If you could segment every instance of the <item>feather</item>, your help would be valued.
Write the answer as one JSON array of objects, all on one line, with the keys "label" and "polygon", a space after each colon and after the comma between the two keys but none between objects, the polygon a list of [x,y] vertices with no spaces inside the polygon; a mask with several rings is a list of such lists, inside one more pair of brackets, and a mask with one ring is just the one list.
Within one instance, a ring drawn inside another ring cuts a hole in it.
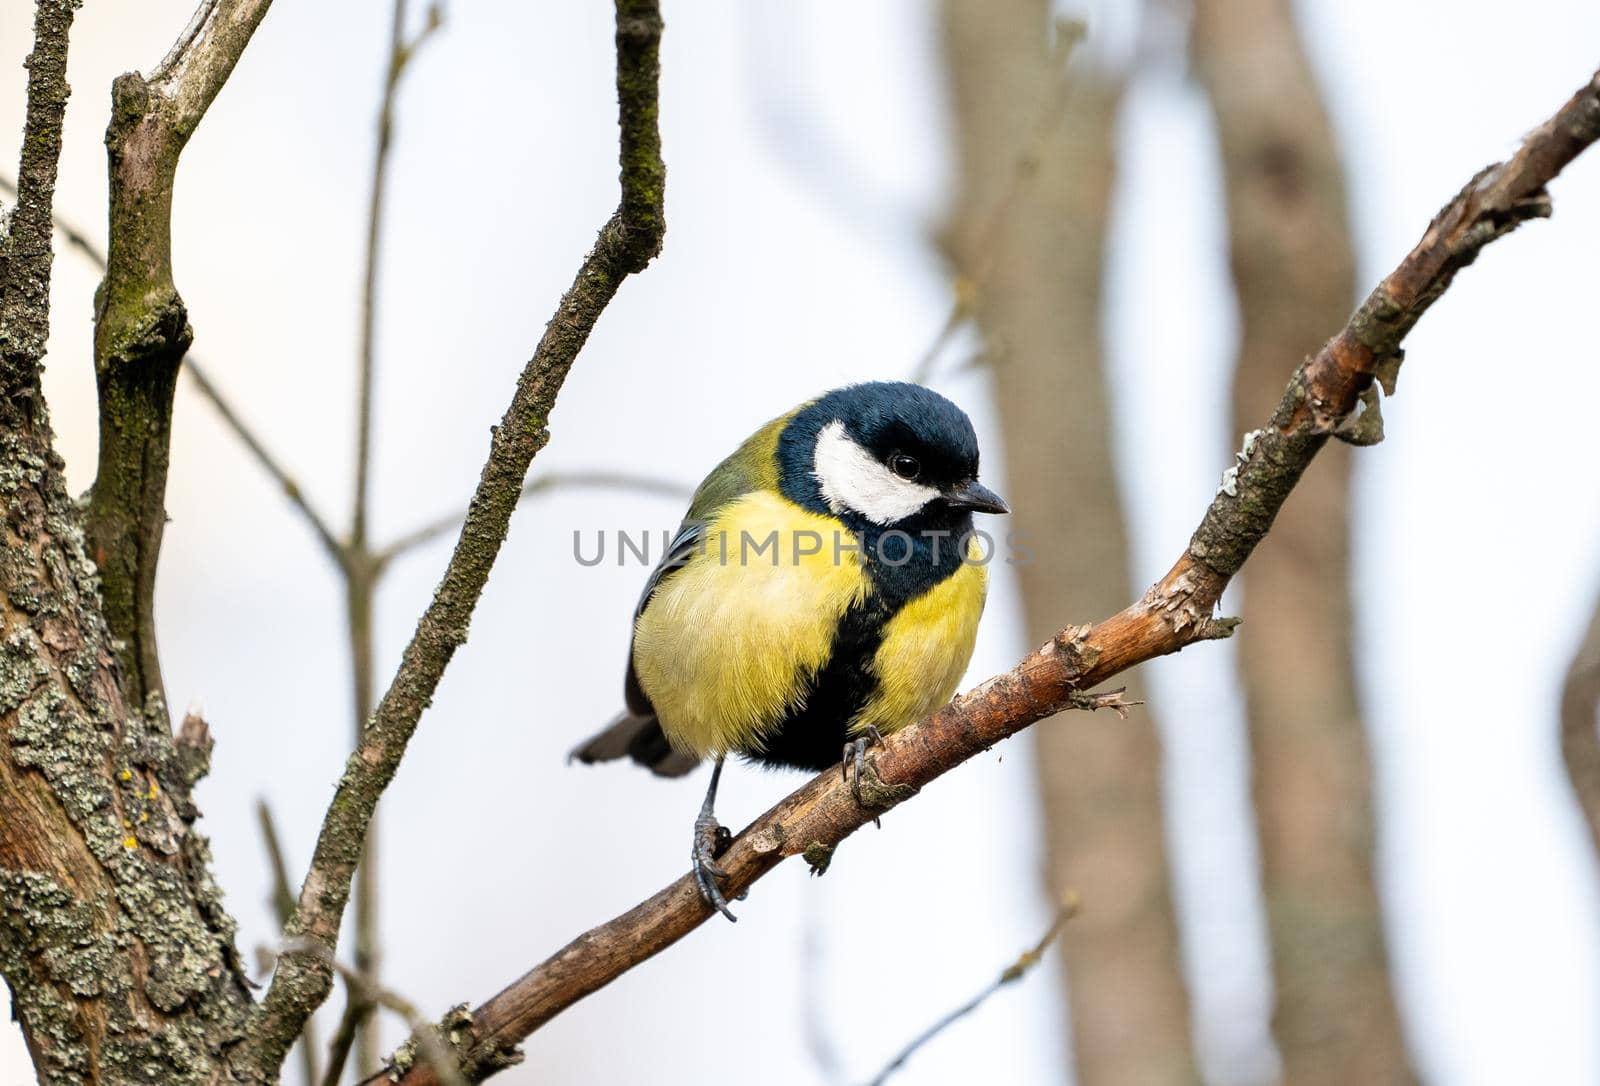
[{"label": "feather", "polygon": [[640,715],[624,711],[600,732],[570,752],[569,759],[588,764],[611,761],[627,757],[662,777],[677,777],[688,773],[700,763],[698,757],[672,749],[653,714]]}]

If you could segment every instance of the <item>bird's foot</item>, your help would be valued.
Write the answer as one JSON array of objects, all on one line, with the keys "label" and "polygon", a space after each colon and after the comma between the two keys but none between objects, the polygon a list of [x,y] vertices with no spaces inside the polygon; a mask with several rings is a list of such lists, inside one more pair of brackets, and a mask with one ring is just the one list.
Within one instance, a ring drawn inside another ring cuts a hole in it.
[{"label": "bird's foot", "polygon": [[[883,742],[883,736],[875,727],[869,726],[863,735],[845,744],[841,769],[844,780],[850,783],[853,796],[859,805],[867,809],[882,810],[893,806],[915,793],[918,789],[909,785],[893,785],[885,782],[878,776],[873,759],[867,758],[867,750]],[[881,828],[880,819],[875,815],[872,822]]]},{"label": "bird's foot", "polygon": [[[882,742],[882,735],[874,725],[868,725],[865,734],[845,743],[841,765],[842,780],[852,785],[852,792],[859,805],[868,806],[862,795],[862,779],[864,771],[868,768],[865,758],[867,750],[872,746]],[[856,776],[852,784],[850,773],[852,766]],[[880,825],[876,816],[874,820],[875,825]]]},{"label": "bird's foot", "polygon": [[731,832],[708,813],[703,813],[696,820],[694,828],[694,842],[691,855],[693,872],[700,895],[705,902],[732,922],[736,922],[718,885],[718,880],[727,879],[727,873],[714,862],[727,850],[732,838]]}]

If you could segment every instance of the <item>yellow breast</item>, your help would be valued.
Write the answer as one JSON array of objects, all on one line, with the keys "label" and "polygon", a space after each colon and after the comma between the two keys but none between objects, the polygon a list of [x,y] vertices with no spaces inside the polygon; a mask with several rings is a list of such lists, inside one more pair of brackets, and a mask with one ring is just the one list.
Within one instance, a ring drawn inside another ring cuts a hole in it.
[{"label": "yellow breast", "polygon": [[755,746],[804,698],[809,681],[827,661],[839,620],[871,588],[868,576],[836,521],[808,512],[774,492],[758,491],[729,502],[707,526],[707,548],[666,579],[637,620],[632,658],[641,687],[654,706],[665,734],[675,747],[707,758]]},{"label": "yellow breast", "polygon": [[982,551],[975,539],[969,542],[968,561],[929,591],[909,602],[889,620],[872,666],[879,686],[852,723],[852,732],[863,733],[870,724],[886,735],[921,719],[950,701],[970,662],[987,588],[986,568],[976,562]]}]

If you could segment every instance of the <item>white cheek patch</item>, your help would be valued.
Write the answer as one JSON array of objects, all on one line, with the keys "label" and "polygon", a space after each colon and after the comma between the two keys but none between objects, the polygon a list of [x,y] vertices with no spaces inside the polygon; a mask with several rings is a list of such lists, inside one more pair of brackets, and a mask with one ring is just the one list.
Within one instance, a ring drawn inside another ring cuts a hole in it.
[{"label": "white cheek patch", "polygon": [[850,510],[880,525],[893,524],[915,513],[940,494],[935,488],[900,478],[847,435],[842,422],[836,420],[827,424],[819,433],[814,454],[814,471],[822,496],[834,513]]}]

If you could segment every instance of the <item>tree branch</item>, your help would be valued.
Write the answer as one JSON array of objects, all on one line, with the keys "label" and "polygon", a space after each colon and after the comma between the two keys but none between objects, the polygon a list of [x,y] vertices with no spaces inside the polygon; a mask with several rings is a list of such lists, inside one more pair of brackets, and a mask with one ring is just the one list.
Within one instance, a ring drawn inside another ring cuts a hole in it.
[{"label": "tree branch", "polygon": [[307,1016],[326,998],[332,981],[331,961],[351,883],[376,804],[396,772],[407,745],[450,660],[466,636],[470,618],[507,533],[529,465],[548,440],[547,420],[566,376],[593,327],[627,275],[642,270],[660,250],[664,228],[662,201],[665,177],[658,126],[659,45],[662,26],[657,0],[616,0],[616,36],[620,134],[621,201],[603,228],[520,378],[510,406],[492,436],[490,452],[449,565],[402,658],[401,665],[346,768],[324,820],[290,933],[294,945],[285,949],[239,1060],[259,1073],[277,1067]]},{"label": "tree branch", "polygon": [[183,1083],[206,1081],[219,1067],[245,1019],[249,998],[233,941],[233,928],[210,873],[206,841],[190,829],[196,813],[187,793],[204,768],[209,744],[202,721],[190,718],[175,743],[168,724],[126,705],[100,600],[98,577],[84,546],[81,512],[66,490],[62,463],[54,448],[37,376],[48,333],[53,189],[66,99],[67,43],[74,2],[38,0],[16,211],[0,270],[0,448],[6,589],[0,604],[5,650],[0,656],[0,797],[0,961],[39,1079],[48,1082],[108,1082],[128,1076]]},{"label": "tree branch", "polygon": [[377,296],[381,265],[382,233],[387,188],[388,164],[394,129],[394,107],[402,77],[417,49],[443,24],[439,6],[430,6],[426,24],[410,44],[405,39],[407,0],[393,0],[389,52],[377,124],[377,139],[370,187],[362,294],[356,439],[356,472],[352,503],[351,536],[354,547],[365,546],[369,503]]},{"label": "tree branch", "polygon": [[[1105,324],[1110,223],[1118,173],[1116,128],[1139,55],[1118,66],[1088,55],[1069,65],[1048,51],[1038,29],[1053,7],[1049,0],[943,0],[940,23],[960,177],[941,245],[950,264],[972,282],[972,309],[1001,430],[1010,530],[1034,540],[1072,541],[1015,568],[1026,644],[1052,637],[1064,616],[1109,615],[1143,586],[1133,574],[1126,502],[1117,466]],[[1173,893],[1159,712],[1147,711],[1124,727],[1041,726],[1030,733],[1042,842],[1041,873],[1049,890],[1071,883],[1095,903],[1056,958],[1064,1002],[1056,1052],[1084,1084],[1199,1083],[1191,1009]],[[1313,336],[1335,326],[1348,313],[1348,297],[1331,319],[1312,324]],[[1035,121],[1031,102],[1057,103]],[[1282,370],[1274,369],[1265,394],[1274,395]],[[998,194],[1007,214],[985,213]]]},{"label": "tree branch", "polygon": [[[761,816],[737,836],[717,862],[728,872],[724,893],[738,895],[787,857],[799,854],[821,867],[840,841],[957,765],[1051,714],[1097,702],[1083,691],[1137,664],[1231,632],[1233,621],[1211,617],[1223,589],[1261,539],[1303,470],[1335,431],[1345,434],[1376,406],[1373,378],[1390,381],[1404,335],[1483,247],[1528,219],[1551,212],[1545,185],[1600,135],[1600,71],[1549,120],[1526,136],[1513,157],[1481,172],[1437,215],[1420,241],[1318,354],[1296,369],[1269,425],[1249,435],[1185,551],[1166,575],[1131,606],[1094,626],[1068,627],[1005,674],[992,678],[922,722],[888,736],[870,760],[872,779],[862,781],[868,805],[858,804],[836,770],[825,771]],[[557,1014],[683,938],[713,915],[687,873],[640,905],[583,934],[475,1010],[457,1048],[460,1066],[469,1081],[480,1081],[507,1064],[519,1042]],[[415,1067],[400,1078],[405,1086],[437,1083],[428,1068]]]},{"label": "tree branch", "polygon": [[39,408],[39,364],[44,355],[49,331],[49,292],[53,260],[52,229],[53,204],[66,104],[70,92],[66,78],[68,40],[75,8],[71,3],[40,0],[36,5],[33,49],[28,58],[27,106],[17,185],[17,206],[0,228],[0,390],[7,405],[19,409],[28,424],[35,422]]},{"label": "tree branch", "polygon": [[1062,900],[1048,928],[1038,941],[1004,969],[995,980],[967,1001],[944,1015],[906,1045],[871,1081],[867,1086],[881,1086],[922,1047],[952,1025],[974,1011],[1001,989],[1020,980],[1038,964],[1045,952],[1071,918],[1077,914],[1081,903],[1077,893],[1069,892]]},{"label": "tree branch", "polygon": [[170,450],[172,402],[178,369],[194,335],[172,277],[171,218],[174,179],[182,150],[239,59],[272,0],[203,0],[188,28],[148,79],[132,71],[116,78],[112,92],[112,117],[106,135],[109,165],[110,223],[106,275],[98,293],[94,347],[100,418],[98,473],[91,493],[86,527],[91,553],[101,572],[105,613],[119,647],[125,693],[132,705],[143,707],[151,695],[163,695],[154,629],[153,594],[165,516],[164,495]]}]

